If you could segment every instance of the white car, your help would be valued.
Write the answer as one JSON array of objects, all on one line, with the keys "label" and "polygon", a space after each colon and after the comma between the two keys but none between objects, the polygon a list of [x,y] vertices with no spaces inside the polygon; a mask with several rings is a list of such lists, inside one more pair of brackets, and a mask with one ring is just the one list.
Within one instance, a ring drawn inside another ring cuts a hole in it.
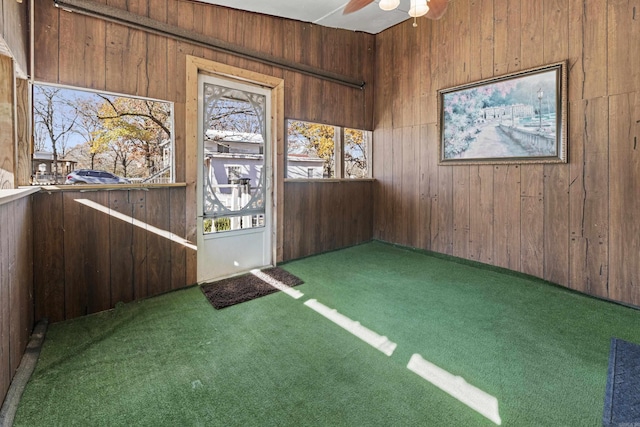
[{"label": "white car", "polygon": [[68,174],[65,184],[126,184],[131,182],[128,179],[120,177],[111,173],[105,171],[81,169],[80,170],[76,170]]}]

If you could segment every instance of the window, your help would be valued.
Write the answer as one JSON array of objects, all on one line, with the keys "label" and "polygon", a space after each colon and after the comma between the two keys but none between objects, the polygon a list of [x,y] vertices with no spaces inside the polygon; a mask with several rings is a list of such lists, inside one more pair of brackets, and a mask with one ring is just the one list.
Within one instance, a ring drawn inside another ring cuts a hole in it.
[{"label": "window", "polygon": [[[94,176],[106,178],[123,177],[133,182],[146,183],[170,183],[174,180],[173,139],[173,104],[169,102],[89,91],[67,87],[35,84],[33,88],[34,145],[32,181],[36,185],[44,182],[62,184],[70,171],[82,169],[99,171]],[[51,165],[44,172],[39,166],[43,160]]]},{"label": "window", "polygon": [[286,178],[295,179],[351,178],[370,178],[369,160],[371,132],[303,121],[289,120],[287,124],[287,165]]},{"label": "window", "polygon": [[366,178],[370,177],[369,166],[368,159],[369,159],[371,132],[347,128],[344,132],[344,178]]},{"label": "window", "polygon": [[228,184],[232,184],[237,182],[237,180],[241,178],[241,166],[237,165],[228,165],[230,166],[226,166],[227,172],[227,176]]}]

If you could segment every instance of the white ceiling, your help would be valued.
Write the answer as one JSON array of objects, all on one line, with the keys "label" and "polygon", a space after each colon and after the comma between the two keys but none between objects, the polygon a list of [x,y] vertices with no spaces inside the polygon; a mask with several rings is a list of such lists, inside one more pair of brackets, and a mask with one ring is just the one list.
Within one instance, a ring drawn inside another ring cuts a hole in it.
[{"label": "white ceiling", "polygon": [[391,11],[384,11],[379,8],[377,0],[360,10],[348,15],[343,15],[342,11],[349,0],[198,0],[206,3],[224,6],[232,8],[313,23],[319,25],[335,28],[339,28],[376,34],[405,20],[410,19],[408,15],[410,0],[402,0],[398,9]]}]

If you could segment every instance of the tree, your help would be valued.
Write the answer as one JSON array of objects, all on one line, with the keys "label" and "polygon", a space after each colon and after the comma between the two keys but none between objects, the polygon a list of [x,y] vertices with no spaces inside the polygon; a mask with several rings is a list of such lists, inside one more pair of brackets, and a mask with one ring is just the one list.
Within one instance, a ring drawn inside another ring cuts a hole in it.
[{"label": "tree", "polygon": [[94,134],[96,147],[109,147],[113,156],[114,174],[119,164],[121,166],[124,176],[128,175],[130,165],[134,163],[140,164],[144,170],[134,173],[138,175],[152,175],[157,169],[156,159],[162,157],[161,144],[171,138],[170,120],[170,108],[168,104],[147,100],[119,97],[112,99],[110,97],[99,95],[104,101],[98,110],[97,117],[101,122],[102,128]]},{"label": "tree", "polygon": [[78,100],[77,105],[80,116],[77,125],[76,132],[83,138],[84,142],[85,150],[82,150],[84,155],[86,153],[89,158],[90,164],[90,169],[95,169],[96,161],[96,157],[108,150],[107,140],[98,137],[103,129],[102,122],[99,118],[98,109],[99,106],[94,102],[87,100]]},{"label": "tree", "polygon": [[41,123],[35,123],[34,138],[34,151],[38,152],[39,151],[45,151],[47,144],[47,131],[45,126]]},{"label": "tree", "polygon": [[63,157],[66,151],[68,139],[73,132],[78,116],[78,111],[66,101],[62,93],[62,89],[54,87],[38,85],[34,87],[34,125],[36,129],[40,129],[44,131],[36,140],[43,147],[42,138],[46,137],[51,147],[53,156],[53,169],[56,182],[58,178],[58,155],[61,150]]},{"label": "tree", "polygon": [[290,150],[303,150],[307,153],[311,153],[324,160],[324,176],[330,178],[334,176],[335,165],[334,160],[335,138],[335,129],[333,126],[307,122],[299,121],[290,121],[288,132],[290,136],[289,141]]},{"label": "tree", "polygon": [[345,177],[366,178],[367,176],[368,161],[367,156],[367,135],[365,131],[346,128],[344,134],[345,139],[344,143]]}]

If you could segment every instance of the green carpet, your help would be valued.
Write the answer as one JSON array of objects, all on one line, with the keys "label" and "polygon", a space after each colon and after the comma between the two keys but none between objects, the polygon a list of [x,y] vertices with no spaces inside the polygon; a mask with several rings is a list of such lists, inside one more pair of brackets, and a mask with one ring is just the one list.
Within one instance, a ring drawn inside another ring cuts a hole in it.
[{"label": "green carpet", "polygon": [[[306,282],[295,288],[305,294],[298,301],[281,292],[219,311],[214,310],[197,287],[118,307],[112,311],[50,326],[38,365],[18,409],[15,426],[132,426],[441,426],[495,425],[493,423],[405,368],[414,352],[497,398],[503,425],[601,426],[611,336],[640,343],[640,311],[582,296],[536,280],[461,264],[376,242],[288,263],[282,266]],[[398,344],[393,356],[388,357],[302,304],[312,297]]]}]

